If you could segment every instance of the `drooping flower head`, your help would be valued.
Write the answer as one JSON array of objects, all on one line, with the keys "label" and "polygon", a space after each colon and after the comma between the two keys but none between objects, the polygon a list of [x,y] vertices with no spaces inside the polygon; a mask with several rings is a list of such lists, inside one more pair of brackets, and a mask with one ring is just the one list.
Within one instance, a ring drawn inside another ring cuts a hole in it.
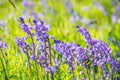
[{"label": "drooping flower head", "polygon": [[95,60],[94,58],[94,64],[97,65],[101,65],[108,62],[108,59],[112,57],[112,51],[108,46],[107,44],[100,40],[98,40],[91,38],[90,34],[89,33],[85,28],[81,28],[78,26],[77,25],[78,31],[84,38],[86,42],[86,43],[90,45],[89,49],[89,53],[87,54],[94,55]]},{"label": "drooping flower head", "polygon": [[28,35],[32,35],[30,29],[31,31],[30,26],[31,25],[25,24],[25,23],[23,18],[21,16],[20,19],[20,23],[21,21],[20,26],[24,32]]},{"label": "drooping flower head", "polygon": [[16,43],[20,48],[23,52],[28,54],[29,49],[30,51],[30,47],[25,41],[24,43],[25,38],[16,38],[15,41]]},{"label": "drooping flower head", "polygon": [[77,26],[75,27],[78,28],[78,32],[83,36],[86,42],[86,43],[91,44],[92,38],[91,40],[91,36],[88,31],[84,28]]},{"label": "drooping flower head", "polygon": [[49,25],[48,27],[44,22],[40,20],[40,21],[35,20],[33,21],[34,25],[34,29],[36,32],[37,40],[41,42],[46,42],[48,39],[49,35],[47,33],[49,29]]}]

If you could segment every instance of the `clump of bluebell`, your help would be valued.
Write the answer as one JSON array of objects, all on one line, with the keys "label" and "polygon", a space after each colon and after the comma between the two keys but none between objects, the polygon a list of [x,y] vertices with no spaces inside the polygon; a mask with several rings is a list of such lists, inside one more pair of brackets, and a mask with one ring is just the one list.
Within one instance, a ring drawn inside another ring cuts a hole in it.
[{"label": "clump of bluebell", "polygon": [[[89,33],[85,28],[77,26],[75,27],[77,28],[79,33],[83,36],[86,43],[86,47],[82,47],[78,44],[74,43],[65,42],[58,40],[57,40],[49,35],[48,32],[50,29],[50,27],[45,24],[42,20],[34,19],[33,22],[33,26],[26,24],[23,18],[20,18],[20,26],[25,33],[27,34],[27,38],[25,37],[20,38],[16,38],[15,40],[17,44],[23,52],[27,54],[29,61],[29,58],[33,60],[38,64],[40,64],[45,70],[47,75],[48,74],[50,73],[52,77],[52,79],[54,79],[53,74],[57,72],[59,69],[60,65],[65,64],[66,64],[70,67],[69,68],[73,75],[73,78],[76,79],[74,74],[74,70],[75,70],[77,66],[80,66],[87,69],[88,64],[85,62],[88,61],[92,64],[89,64],[89,66],[92,66],[94,79],[95,80],[95,73],[94,68],[97,66],[101,68],[103,76],[102,74],[102,78],[105,79],[110,79],[113,74],[114,73],[120,71],[120,63],[116,60],[114,59],[112,55],[112,51],[106,43],[100,40],[93,39]],[[28,39],[29,36],[33,44],[29,44],[28,42],[24,42]],[[108,71],[106,67],[106,65],[110,65],[110,70]],[[52,46],[50,40],[50,39],[53,40],[54,44]],[[59,57],[57,56],[63,56],[61,57],[57,58]]]}]

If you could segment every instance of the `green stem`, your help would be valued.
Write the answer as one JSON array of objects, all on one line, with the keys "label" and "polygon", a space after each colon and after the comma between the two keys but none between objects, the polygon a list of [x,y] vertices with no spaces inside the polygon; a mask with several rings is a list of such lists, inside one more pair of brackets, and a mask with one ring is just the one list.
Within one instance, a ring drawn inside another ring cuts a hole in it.
[{"label": "green stem", "polygon": [[51,79],[54,80],[54,75],[55,74],[51,73]]},{"label": "green stem", "polygon": [[95,78],[95,71],[94,60],[94,53],[93,56],[93,80],[97,80]]},{"label": "green stem", "polygon": [[[46,46],[46,42],[44,42],[45,48],[45,56],[46,58],[45,61],[47,65],[47,55]],[[47,80],[49,80],[49,73],[47,73]]]},{"label": "green stem", "polygon": [[89,80],[90,80],[90,74],[86,68],[87,72],[87,73]]},{"label": "green stem", "polygon": [[51,52],[50,41],[48,37],[49,50],[50,56],[49,55],[50,63],[51,67],[52,66],[52,62],[51,57],[52,57]]},{"label": "green stem", "polygon": [[10,0],[8,0],[12,5],[13,6],[16,11],[17,9],[14,3]]},{"label": "green stem", "polygon": [[30,60],[28,53],[27,54],[28,62],[30,73],[30,80],[32,80],[32,73]]},{"label": "green stem", "polygon": [[[1,62],[3,67],[3,70],[5,74],[5,80],[8,80],[9,78],[7,72],[7,68],[6,70],[7,64],[5,68],[6,61],[5,60],[4,52],[3,54],[2,50],[0,50],[2,54],[1,58]],[[4,64],[3,60],[4,58],[5,63],[5,64]],[[3,59],[2,58],[3,56]]]},{"label": "green stem", "polygon": [[39,80],[39,79],[38,71],[39,73],[38,69],[37,64],[35,61],[36,70],[37,76],[37,80]]},{"label": "green stem", "polygon": [[[49,51],[50,57],[49,55],[50,63],[51,67],[52,65],[52,58],[51,60],[52,57],[51,52],[50,41],[48,37],[48,39]],[[51,79],[54,80],[54,73],[51,73]]]},{"label": "green stem", "polygon": [[35,43],[31,32],[30,35],[33,45],[33,54],[35,54],[36,48],[35,47]]}]

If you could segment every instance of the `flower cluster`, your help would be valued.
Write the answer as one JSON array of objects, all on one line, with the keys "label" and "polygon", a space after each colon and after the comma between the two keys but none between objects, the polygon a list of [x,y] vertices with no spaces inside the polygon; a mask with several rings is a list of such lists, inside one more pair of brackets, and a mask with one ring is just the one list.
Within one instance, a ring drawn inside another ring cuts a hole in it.
[{"label": "flower cluster", "polygon": [[30,46],[24,41],[26,39],[24,38],[16,38],[15,41],[16,43],[21,49],[24,53],[28,54],[29,50],[30,50]]},{"label": "flower cluster", "polygon": [[[21,25],[20,23],[20,25],[24,32],[29,36],[31,36],[32,41],[35,46],[34,45],[34,50],[36,50],[38,51],[34,51],[32,55],[30,55],[31,59],[35,61],[38,65],[39,64],[45,69],[46,73],[46,74],[50,73],[52,74],[58,71],[61,63],[64,64],[68,64],[72,73],[74,73],[75,68],[79,65],[82,67],[87,69],[86,65],[87,67],[86,61],[88,61],[91,63],[93,63],[93,65],[90,64],[90,66],[100,66],[103,73],[104,74],[103,77],[107,77],[108,79],[107,68],[106,70],[106,65],[109,64],[111,65],[111,71],[115,70],[114,71],[116,72],[120,70],[120,64],[117,60],[113,59],[112,52],[112,51],[106,43],[100,40],[93,39],[87,30],[84,28],[77,26],[75,27],[77,28],[79,33],[83,36],[86,43],[86,45],[84,48],[79,45],[80,44],[66,42],[66,43],[59,40],[57,40],[53,38],[54,44],[52,47],[51,49],[51,47],[48,33],[47,33],[49,30],[49,26],[46,25],[42,20],[34,19],[33,22],[34,26],[33,27],[29,27],[31,26],[27,24],[26,25],[23,18],[20,18]],[[25,38],[17,38],[15,39],[17,44],[21,49],[23,52],[29,54],[28,50],[32,49],[29,44],[28,45],[25,41],[24,42]],[[62,56],[59,60],[57,57],[57,56]],[[53,53],[54,51],[59,54],[53,54]],[[34,34],[34,36],[32,32],[36,32]],[[75,78],[73,74],[74,80]],[[54,50],[53,52],[52,50],[54,49]],[[35,49],[36,48],[38,49]]]},{"label": "flower cluster", "polygon": [[92,39],[89,33],[85,28],[81,28],[77,26],[78,30],[79,33],[80,31],[80,33],[84,38],[87,44],[87,47],[89,45],[91,46],[86,48],[90,48],[86,50],[89,50],[89,54],[93,56],[94,56],[94,61],[91,61],[95,63],[93,64],[99,66],[103,67],[104,65],[104,70],[102,67],[103,73],[105,70],[105,65],[108,63],[112,65],[112,69],[114,69],[116,71],[120,70],[120,66],[119,68],[120,64],[117,60],[114,60],[112,56],[112,51],[108,46],[108,45],[104,43],[104,42],[100,40]]},{"label": "flower cluster", "polygon": [[66,43],[62,42],[59,40],[54,40],[54,42],[53,49],[61,55],[62,55],[62,62],[65,63],[69,63],[67,64],[71,65],[71,66],[74,70],[74,66],[75,62],[76,62],[82,65],[84,64],[85,60],[89,59],[88,58],[87,54],[86,54],[84,49],[80,47],[80,45],[73,43]]},{"label": "flower cluster", "polygon": [[21,16],[20,19],[20,23],[21,21],[20,26],[24,32],[26,32],[27,35],[32,35],[31,32],[31,30],[30,25],[26,24],[25,23],[23,18]]},{"label": "flower cluster", "polygon": [[[49,39],[49,35],[47,33],[49,30],[49,26],[48,26],[41,20],[35,19],[33,20],[33,24],[34,24],[32,28],[28,23],[27,25],[22,17],[20,17],[20,26],[25,33],[29,36],[30,36],[31,39],[33,44],[33,48],[31,48],[31,46],[25,42],[26,38],[16,38],[15,41],[19,47],[20,47],[23,52],[29,54],[29,57],[32,57],[30,58],[36,62],[36,63],[41,65],[45,69],[46,73],[55,73],[57,71],[57,67],[58,68],[60,63],[58,59],[56,58],[55,57],[54,64],[53,66],[52,64],[54,63],[50,63],[54,61],[51,60],[52,55],[51,57],[51,52]],[[32,49],[33,52],[32,53],[34,54],[30,55],[29,51],[30,53],[29,49],[30,51]],[[34,49],[37,47],[38,44],[38,49]],[[38,50],[39,51],[34,51],[34,50]],[[34,32],[36,33],[31,33]],[[36,52],[38,53],[35,53]]]},{"label": "flower cluster", "polygon": [[41,19],[40,21],[34,20],[33,22],[35,26],[34,25],[34,29],[36,32],[37,40],[41,42],[47,42],[49,35],[47,33],[49,29],[49,25],[48,27]]}]

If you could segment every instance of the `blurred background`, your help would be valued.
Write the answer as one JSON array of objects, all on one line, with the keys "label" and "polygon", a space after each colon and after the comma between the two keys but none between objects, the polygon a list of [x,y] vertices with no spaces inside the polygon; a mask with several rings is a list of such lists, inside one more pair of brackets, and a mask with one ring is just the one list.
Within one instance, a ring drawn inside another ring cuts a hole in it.
[{"label": "blurred background", "polygon": [[[33,22],[31,21],[35,18],[42,20],[48,25],[49,25],[51,29],[50,28],[49,34],[57,39],[59,39],[66,42],[75,42],[83,46],[84,46],[85,43],[82,36],[79,34],[75,28],[75,26],[85,27],[90,33],[92,37],[98,39],[98,40],[102,40],[105,42],[112,48],[113,52],[113,56],[117,59],[119,59],[120,57],[120,0],[0,0],[0,39],[1,39],[6,42],[9,46],[9,51],[10,49],[9,55],[10,53],[12,57],[13,55],[16,57],[18,55],[16,51],[17,48],[15,47],[16,45],[14,41],[14,38],[17,36],[21,37],[19,36],[25,35],[24,31],[23,33],[19,26],[19,17],[21,17],[25,18],[25,21],[28,22]],[[10,59],[14,61],[14,58],[10,58]]]}]

